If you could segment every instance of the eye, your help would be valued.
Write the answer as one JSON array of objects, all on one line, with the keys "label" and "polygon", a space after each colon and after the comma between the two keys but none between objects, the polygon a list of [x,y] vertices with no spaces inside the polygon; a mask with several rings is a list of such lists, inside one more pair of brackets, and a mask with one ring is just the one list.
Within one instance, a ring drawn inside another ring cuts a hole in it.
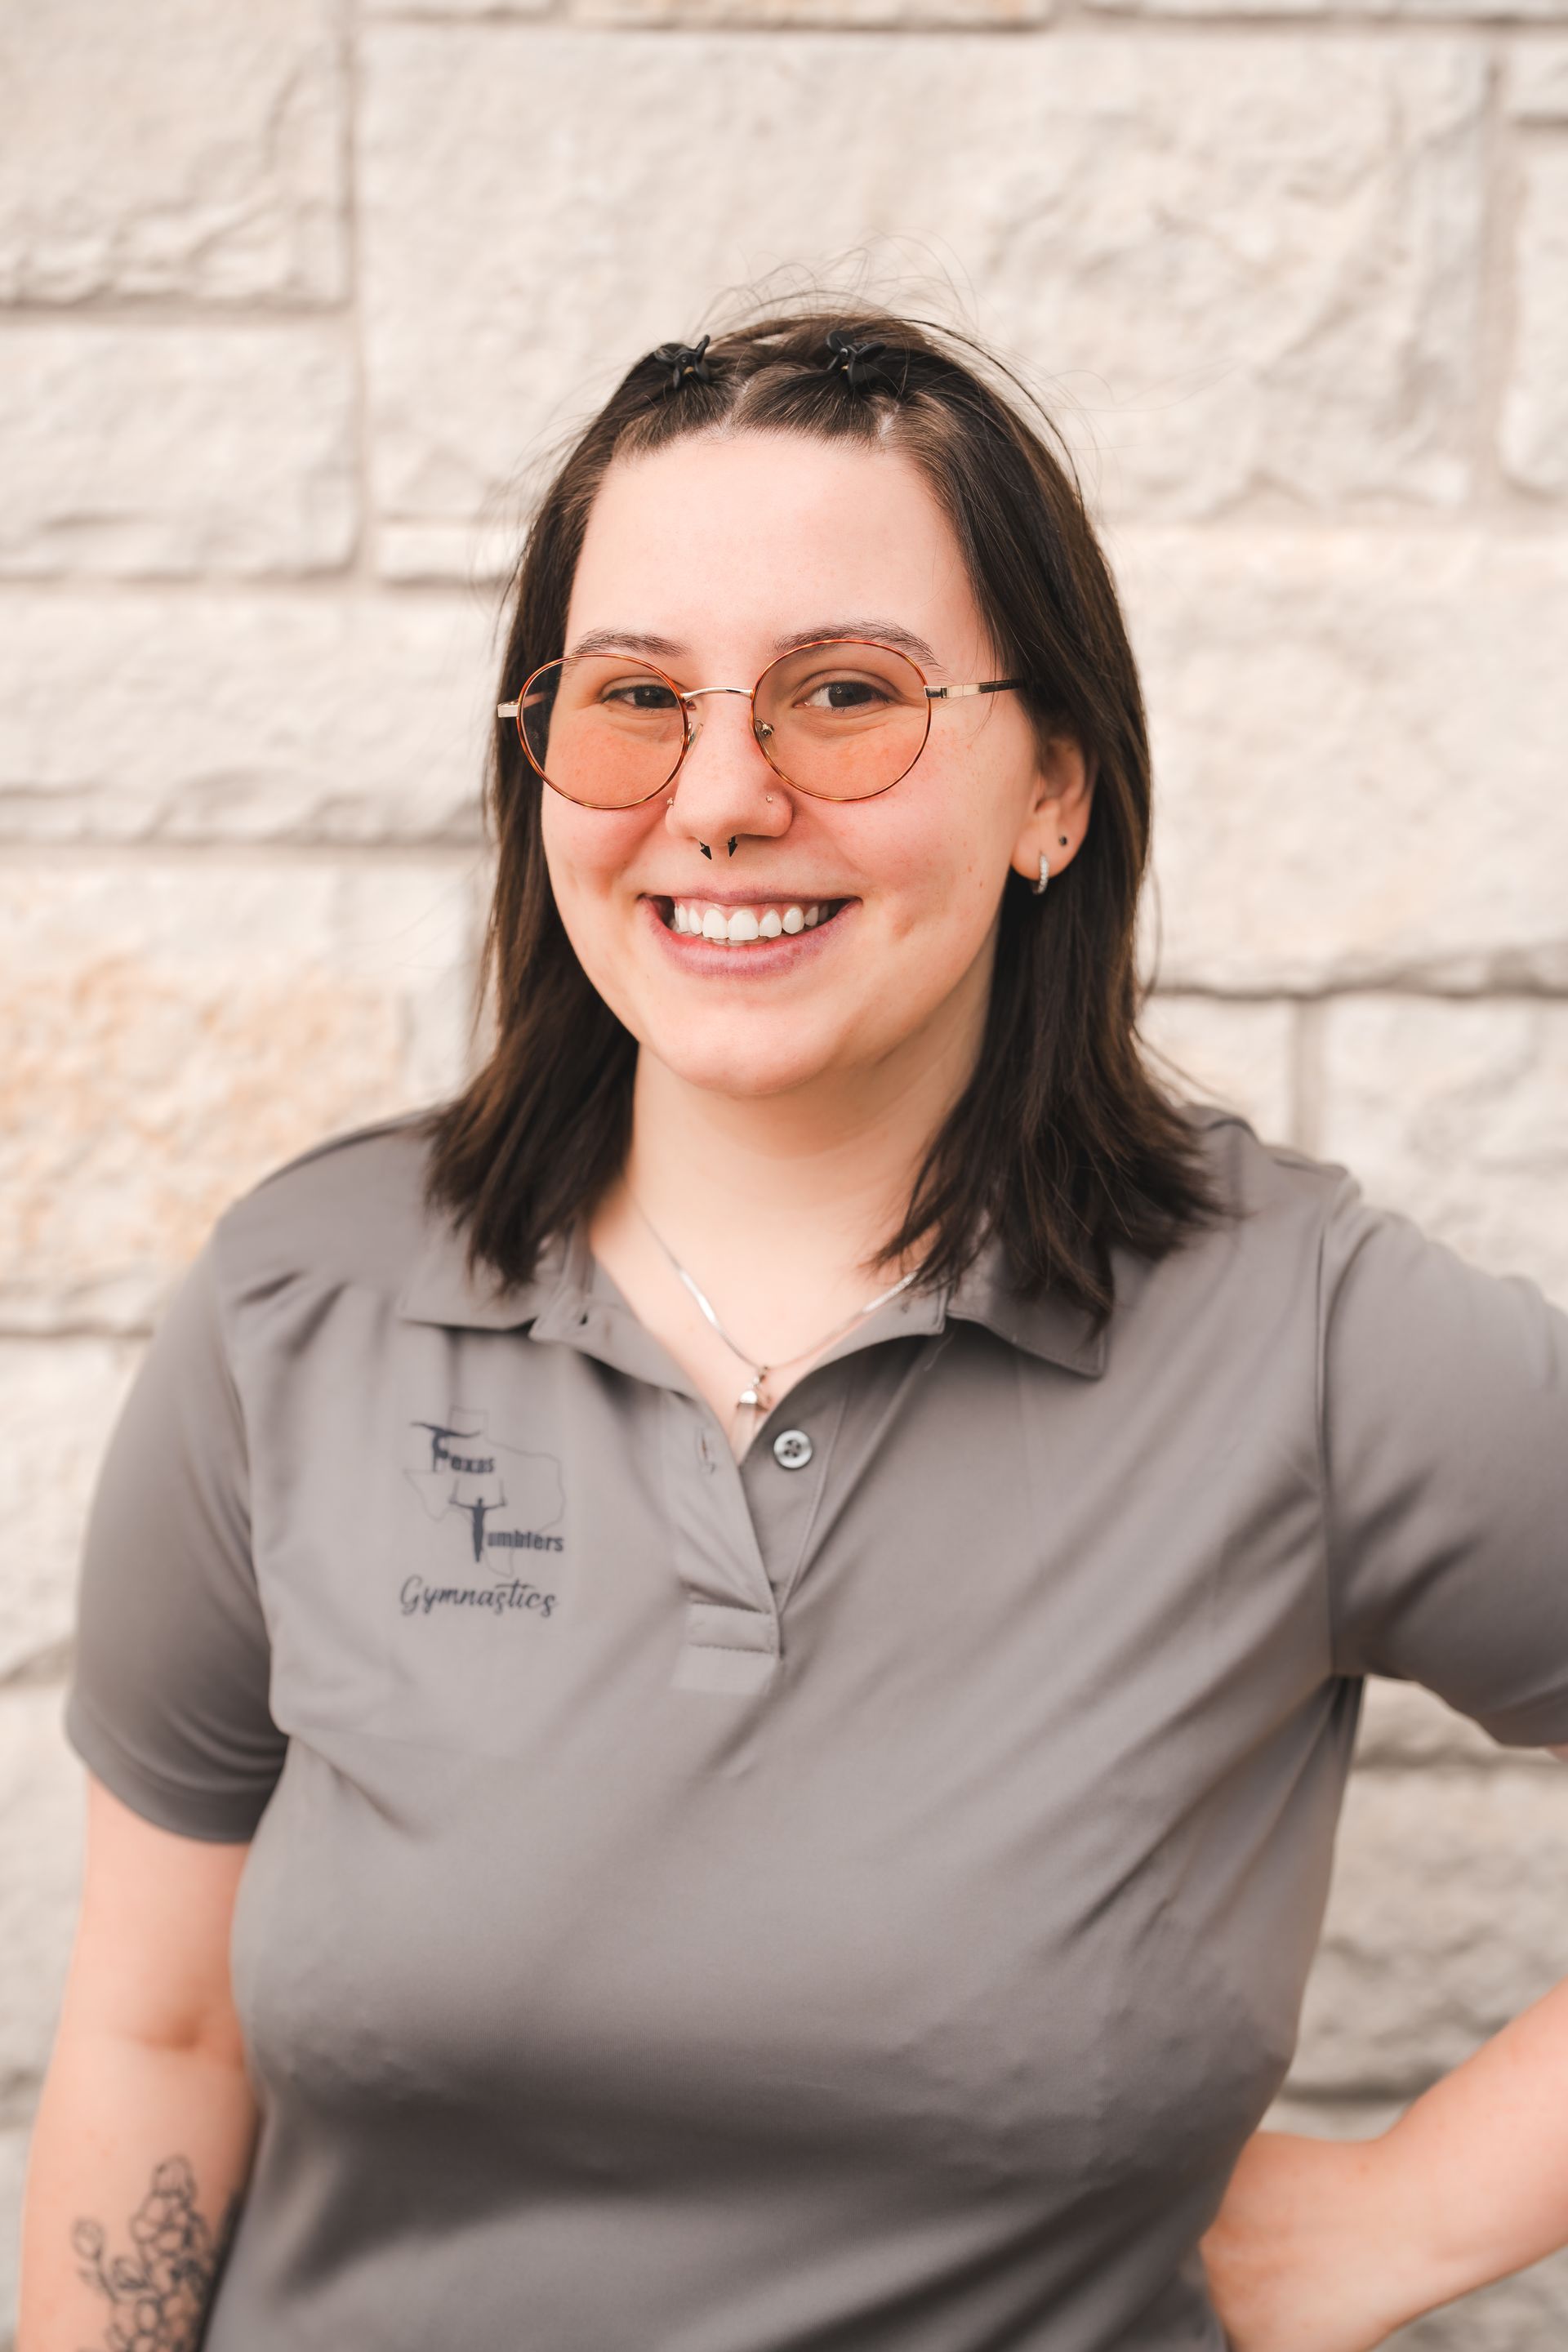
[{"label": "eye", "polygon": [[646,678],[632,678],[612,683],[601,689],[601,702],[624,711],[641,712],[667,712],[676,708],[676,698],[669,688],[658,681]]},{"label": "eye", "polygon": [[854,712],[876,709],[884,706],[889,698],[887,688],[877,681],[863,677],[837,677],[815,682],[799,698],[804,707],[819,710]]}]

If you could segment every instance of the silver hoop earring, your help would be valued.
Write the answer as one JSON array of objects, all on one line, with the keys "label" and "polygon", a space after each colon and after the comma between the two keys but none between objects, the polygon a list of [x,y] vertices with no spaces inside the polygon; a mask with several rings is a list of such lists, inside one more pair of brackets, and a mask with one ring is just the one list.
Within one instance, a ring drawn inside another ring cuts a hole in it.
[{"label": "silver hoop earring", "polygon": [[1039,877],[1031,887],[1034,895],[1042,895],[1047,887],[1050,872],[1048,856],[1042,853],[1039,862]]}]

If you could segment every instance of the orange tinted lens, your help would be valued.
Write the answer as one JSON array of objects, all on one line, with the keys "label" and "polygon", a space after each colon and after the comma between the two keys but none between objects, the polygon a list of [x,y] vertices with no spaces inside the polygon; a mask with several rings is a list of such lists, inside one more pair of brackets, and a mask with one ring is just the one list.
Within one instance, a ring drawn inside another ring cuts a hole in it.
[{"label": "orange tinted lens", "polygon": [[849,800],[881,793],[909,770],[923,747],[930,723],[930,707],[921,675],[911,663],[892,649],[840,639],[796,649],[772,666],[758,686],[756,713],[765,752],[787,780],[807,793],[833,800]]},{"label": "orange tinted lens", "polygon": [[536,673],[522,698],[521,731],[526,750],[547,782],[565,797],[584,805],[611,808],[633,806],[655,794],[674,774],[686,738],[682,706],[668,680],[653,667],[618,656],[566,656]]}]

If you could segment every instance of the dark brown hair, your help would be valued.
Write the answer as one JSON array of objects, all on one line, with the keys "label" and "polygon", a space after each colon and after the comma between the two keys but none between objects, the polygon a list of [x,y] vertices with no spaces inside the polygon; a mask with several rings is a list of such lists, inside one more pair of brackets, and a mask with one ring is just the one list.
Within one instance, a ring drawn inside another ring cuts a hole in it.
[{"label": "dark brown hair", "polygon": [[[857,301],[848,313],[777,309],[712,336],[694,367],[666,347],[637,362],[572,445],[538,504],[511,585],[511,619],[497,699],[515,698],[530,671],[563,650],[569,597],[590,508],[611,459],[655,450],[685,435],[742,427],[895,447],[917,464],[954,530],[1003,674],[1032,681],[1025,700],[1042,733],[1072,734],[1085,750],[1094,780],[1089,831],[1078,855],[1038,901],[1016,874],[1005,879],[984,1038],[973,1077],[931,1142],[879,1265],[925,1242],[922,1283],[953,1279],[993,1231],[1005,1244],[1013,1280],[1028,1295],[1054,1284],[1102,1324],[1113,1304],[1110,1244],[1159,1257],[1220,1211],[1193,1128],[1143,1065],[1133,924],[1150,850],[1151,779],[1142,696],[1118,599],[1070,466],[995,380],[1034,397],[971,336]],[[430,1116],[427,1201],[467,1226],[469,1269],[486,1265],[509,1284],[529,1276],[544,1237],[592,1205],[620,1170],[628,1143],[636,1043],[588,982],[556,910],[542,845],[539,779],[510,727],[497,727],[487,803],[499,864],[478,983],[482,1003],[493,993],[494,1046],[477,1076]],[[874,363],[832,367],[831,332],[882,347]]]}]

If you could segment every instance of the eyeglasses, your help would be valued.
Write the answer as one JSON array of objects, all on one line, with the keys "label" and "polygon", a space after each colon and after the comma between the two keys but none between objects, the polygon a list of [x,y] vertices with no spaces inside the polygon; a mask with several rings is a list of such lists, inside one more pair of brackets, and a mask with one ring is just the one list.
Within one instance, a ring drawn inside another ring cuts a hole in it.
[{"label": "eyeglasses", "polygon": [[934,703],[1022,688],[1023,678],[931,687],[913,660],[889,646],[857,638],[830,638],[795,647],[768,665],[752,688],[717,686],[686,690],[653,664],[612,654],[567,655],[542,665],[528,677],[516,700],[498,705],[498,717],[515,719],[522,749],[534,769],[553,790],[582,806],[626,809],[653,798],[670,784],[697,736],[699,698],[717,693],[749,696],[754,740],[782,780],[810,796],[836,802],[862,800],[884,793],[909,772],[925,747]]}]

